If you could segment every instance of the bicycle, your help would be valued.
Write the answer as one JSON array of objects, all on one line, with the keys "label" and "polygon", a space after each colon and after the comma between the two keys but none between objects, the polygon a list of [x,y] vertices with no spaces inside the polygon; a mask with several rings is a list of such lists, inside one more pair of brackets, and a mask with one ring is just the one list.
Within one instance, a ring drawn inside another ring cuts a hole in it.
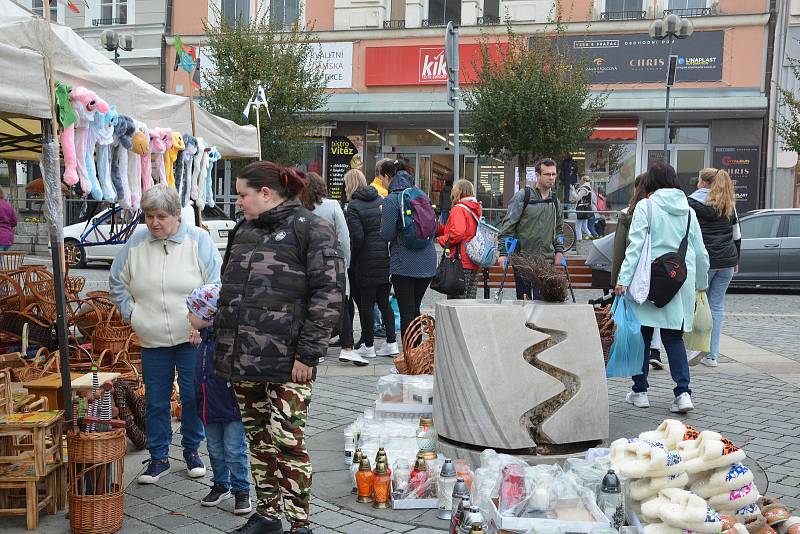
[{"label": "bicycle", "polygon": [[562,232],[562,241],[564,249],[564,253],[574,248],[576,243],[576,233],[575,228],[571,225],[565,220],[563,223]]}]

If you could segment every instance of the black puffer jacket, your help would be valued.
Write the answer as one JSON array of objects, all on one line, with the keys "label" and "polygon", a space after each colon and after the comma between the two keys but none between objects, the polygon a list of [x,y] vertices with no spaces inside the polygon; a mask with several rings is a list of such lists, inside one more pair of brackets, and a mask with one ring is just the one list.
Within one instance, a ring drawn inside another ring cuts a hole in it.
[{"label": "black puffer jacket", "polygon": [[223,268],[219,307],[214,326],[216,337],[214,360],[217,375],[235,382],[244,381],[286,383],[291,381],[291,374],[295,359],[309,366],[316,366],[320,357],[326,354],[332,329],[339,321],[344,289],[344,260],[331,224],[302,207],[297,200],[290,200],[262,214],[257,220],[240,223],[229,239]]},{"label": "black puffer jacket", "polygon": [[356,287],[367,287],[389,284],[389,256],[388,245],[380,236],[381,216],[383,200],[375,188],[368,186],[360,188],[354,192],[346,210],[346,218],[350,234],[351,244],[351,283]]},{"label": "black puffer jacket", "polygon": [[701,230],[704,243],[709,256],[711,269],[731,268],[737,265],[739,261],[740,240],[733,241],[733,228],[738,222],[735,212],[731,217],[721,216],[713,206],[709,206],[691,197],[687,200],[690,207],[695,211]]}]

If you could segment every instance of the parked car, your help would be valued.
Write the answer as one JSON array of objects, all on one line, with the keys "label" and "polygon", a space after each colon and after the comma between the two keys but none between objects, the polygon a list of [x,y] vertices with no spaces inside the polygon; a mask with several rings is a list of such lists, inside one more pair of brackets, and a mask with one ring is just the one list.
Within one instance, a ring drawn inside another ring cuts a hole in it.
[{"label": "parked car", "polygon": [[[127,212],[118,206],[104,210],[90,219],[65,227],[64,232],[65,255],[71,267],[82,268],[90,261],[113,261],[124,243],[137,231],[146,231],[143,222],[143,214],[139,212]],[[228,233],[236,224],[218,207],[206,207],[202,213],[202,225],[208,230],[218,249],[223,253],[227,243]],[[190,205],[182,209],[182,216],[195,222],[195,211]]]},{"label": "parked car", "polygon": [[741,287],[800,286],[800,209],[769,209],[750,212],[740,219],[742,238],[739,272],[735,274],[731,285]]}]

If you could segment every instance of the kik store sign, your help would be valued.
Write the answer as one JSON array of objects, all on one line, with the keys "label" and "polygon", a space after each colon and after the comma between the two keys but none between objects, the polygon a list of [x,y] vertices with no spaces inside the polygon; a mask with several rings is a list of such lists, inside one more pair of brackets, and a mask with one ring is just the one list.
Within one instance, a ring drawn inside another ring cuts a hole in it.
[{"label": "kik store sign", "polygon": [[[438,85],[447,85],[447,69],[444,46],[425,46],[366,47],[365,85],[370,86]],[[481,65],[480,44],[463,44],[459,46],[460,62],[460,83],[470,83],[475,81],[476,75],[473,65]],[[492,44],[490,51],[496,58],[503,44]]]},{"label": "kik store sign", "polygon": [[[653,39],[646,33],[640,34],[608,34],[588,36],[568,36],[563,39],[576,56],[585,58],[588,62],[586,69],[591,75],[593,83],[620,83],[665,82],[667,70],[667,58],[669,47],[667,42]],[[695,32],[690,38],[675,41],[672,52],[678,56],[677,82],[715,81],[722,81],[724,37],[724,31]]]}]

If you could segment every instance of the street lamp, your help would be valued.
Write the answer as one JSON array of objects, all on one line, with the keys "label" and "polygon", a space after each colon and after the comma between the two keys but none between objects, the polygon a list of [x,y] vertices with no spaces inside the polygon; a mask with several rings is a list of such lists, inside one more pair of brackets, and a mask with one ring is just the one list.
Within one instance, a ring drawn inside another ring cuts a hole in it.
[{"label": "street lamp", "polygon": [[669,131],[670,91],[675,79],[678,56],[672,54],[674,39],[684,39],[692,35],[693,31],[693,25],[690,20],[681,17],[673,13],[671,13],[662,20],[657,20],[652,23],[649,29],[649,34],[651,38],[661,41],[668,38],[669,48],[667,67],[666,92],[664,138],[662,160],[669,163],[668,153]]},{"label": "street lamp", "polygon": [[134,37],[130,34],[126,34],[120,35],[115,31],[111,29],[107,29],[100,33],[100,40],[101,44],[106,50],[114,52],[114,62],[119,65],[119,49],[127,51],[132,51],[134,48]]}]

